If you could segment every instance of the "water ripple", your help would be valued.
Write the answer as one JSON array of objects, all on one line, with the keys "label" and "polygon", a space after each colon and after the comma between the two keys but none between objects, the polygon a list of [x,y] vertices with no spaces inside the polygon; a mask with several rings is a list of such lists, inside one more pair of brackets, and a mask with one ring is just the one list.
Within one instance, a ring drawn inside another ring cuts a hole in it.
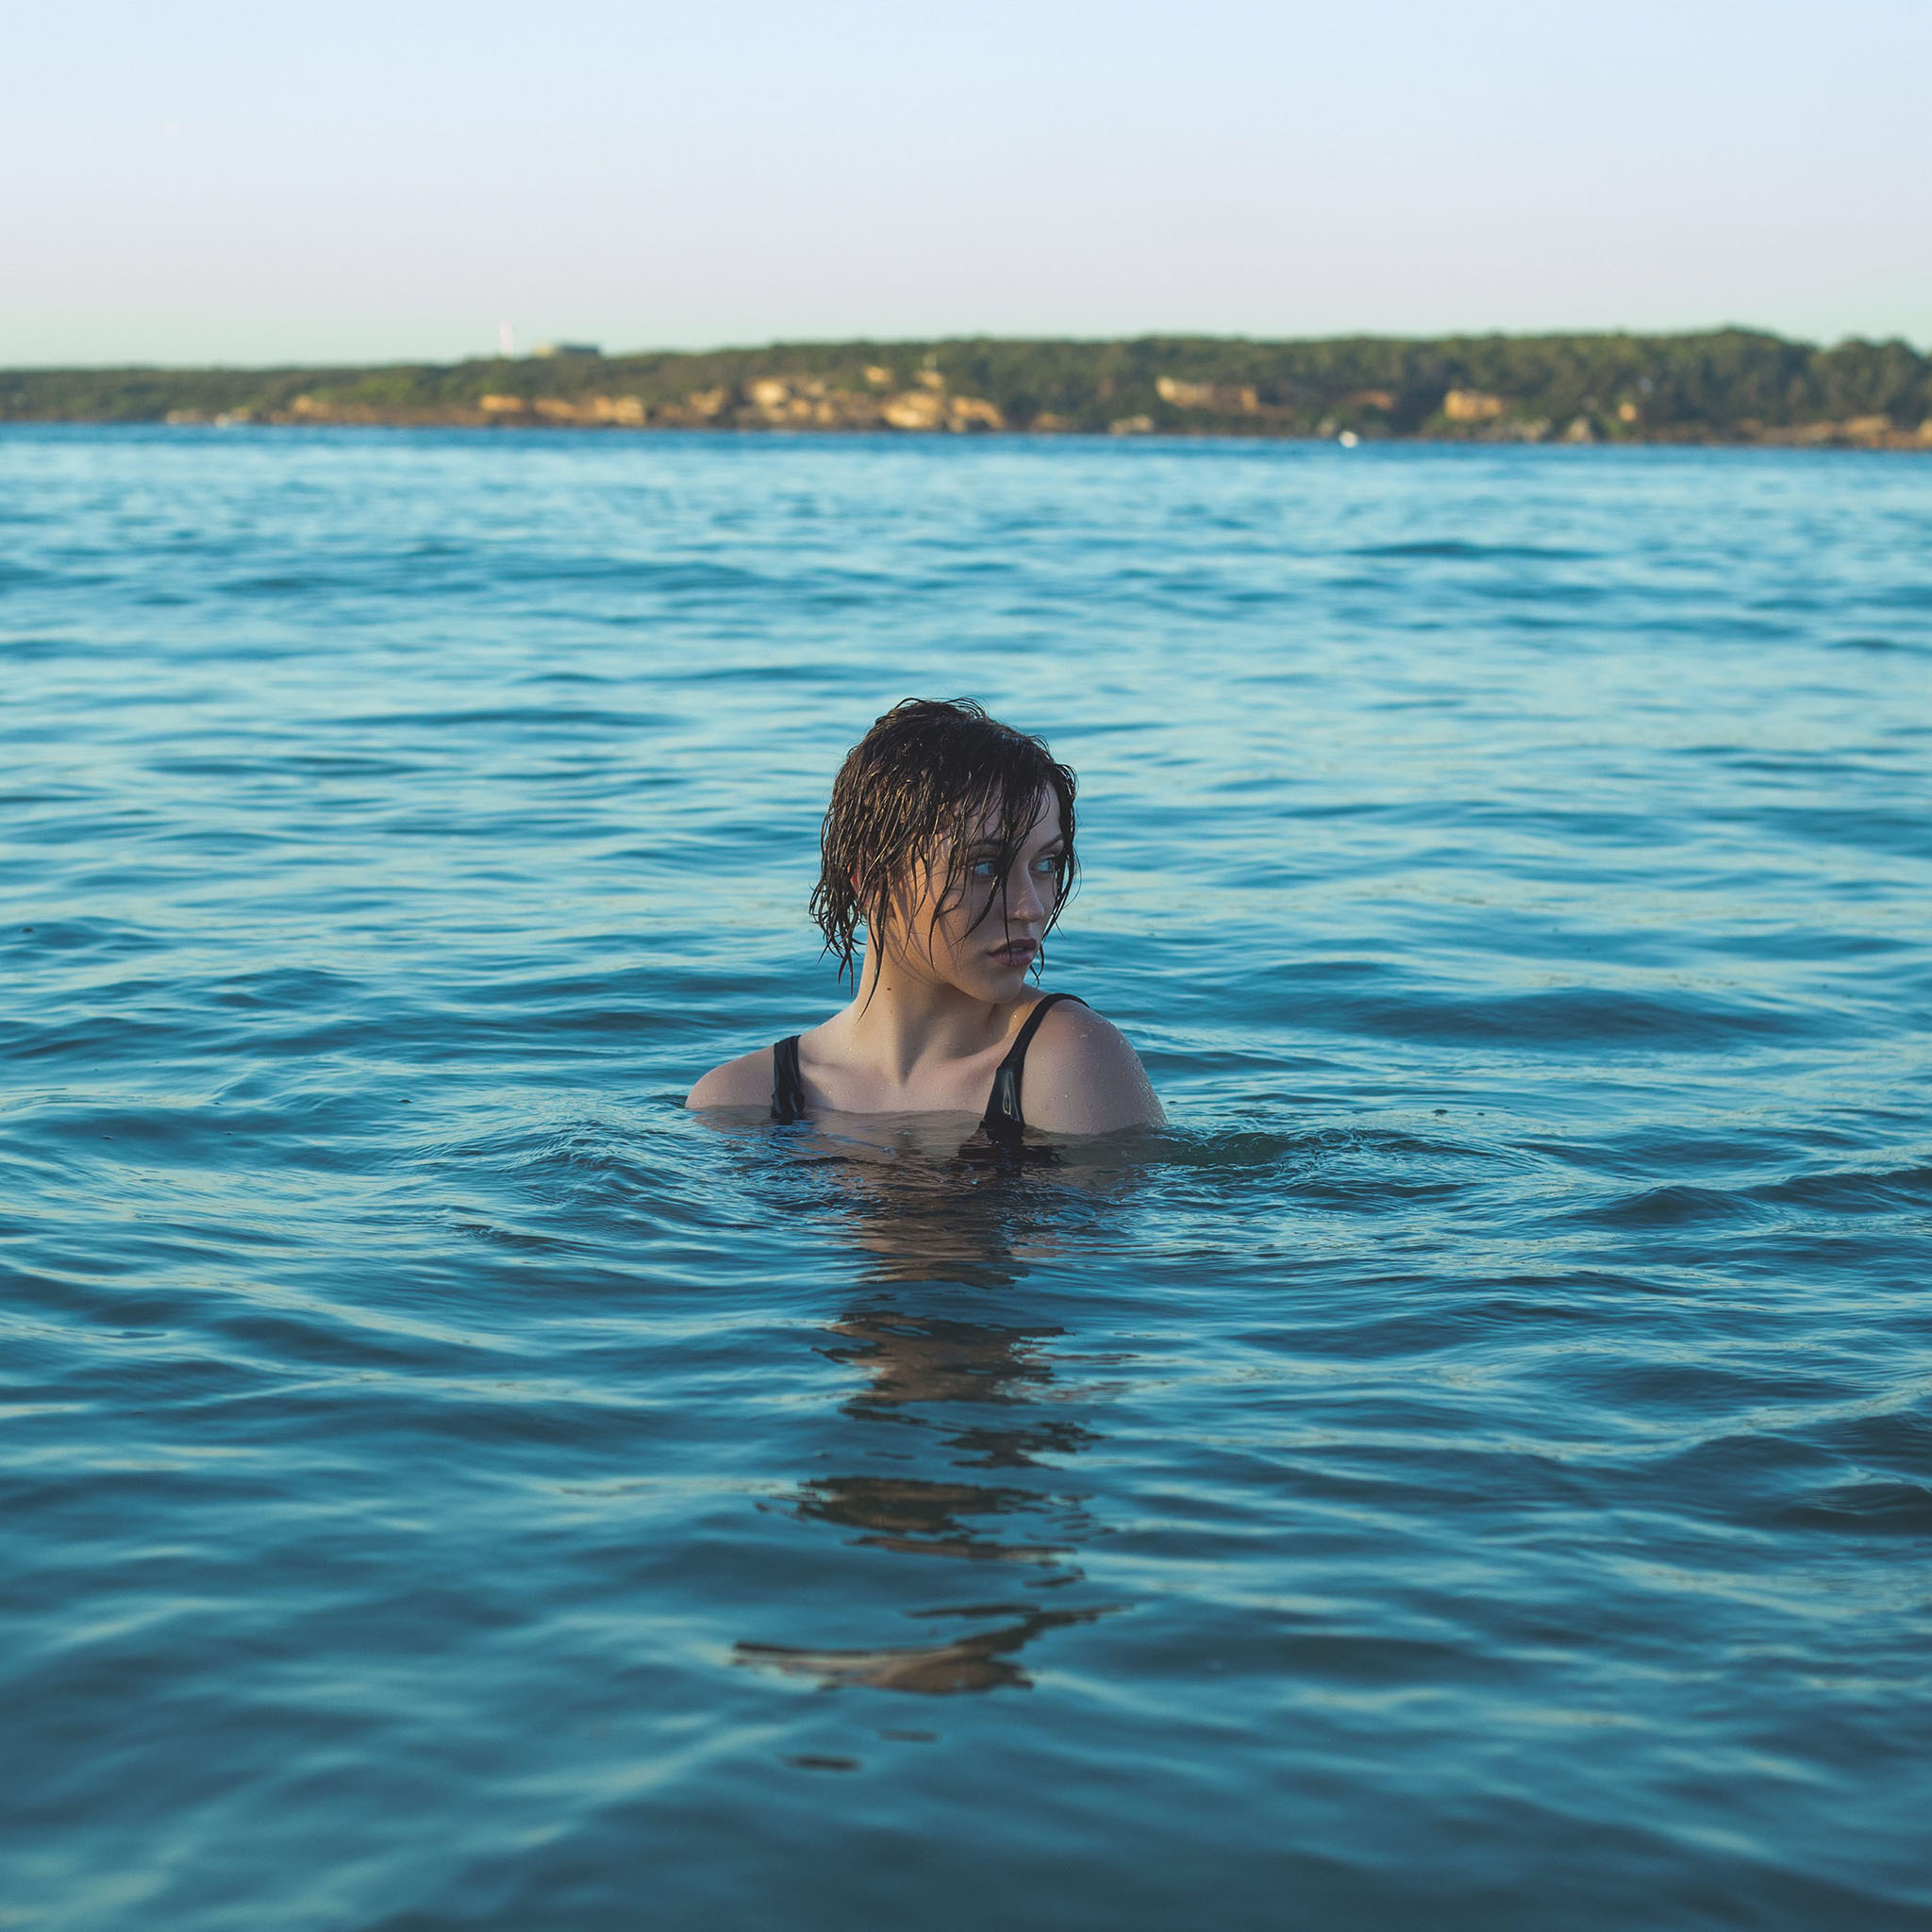
[{"label": "water ripple", "polygon": [[[1932,599],[1926,466],[1803,454],[309,432],[99,431],[0,429],[0,660],[8,668],[0,952],[5,1708],[17,1764],[0,1837],[6,1923],[46,1927],[613,1928],[637,1924],[1142,1925],[1932,1925],[1926,1861],[1932,1470]],[[957,1121],[858,1138],[680,1109],[697,1070],[808,1021],[838,996],[803,918],[829,774],[872,714],[908,691],[978,694],[1078,766],[1087,874],[1048,974],[1104,1007],[1142,1047],[1174,1121],[1010,1175],[954,1162]]]}]

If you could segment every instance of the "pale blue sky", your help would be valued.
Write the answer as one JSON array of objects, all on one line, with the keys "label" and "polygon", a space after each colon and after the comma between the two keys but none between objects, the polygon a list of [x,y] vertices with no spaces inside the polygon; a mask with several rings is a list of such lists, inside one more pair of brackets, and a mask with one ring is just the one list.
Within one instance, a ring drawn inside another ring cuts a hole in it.
[{"label": "pale blue sky", "polygon": [[1197,331],[1266,335],[1755,324],[1827,341],[1853,332],[1932,340],[1932,4],[1854,0],[1827,7],[1703,0],[1589,7],[1474,0],[1466,5],[985,4],[938,14],[867,4],[707,6],[341,4],[302,10],[215,0],[75,1],[12,13],[0,124],[0,362],[437,358],[491,352],[504,318],[524,346],[552,336],[632,347],[873,335]]}]

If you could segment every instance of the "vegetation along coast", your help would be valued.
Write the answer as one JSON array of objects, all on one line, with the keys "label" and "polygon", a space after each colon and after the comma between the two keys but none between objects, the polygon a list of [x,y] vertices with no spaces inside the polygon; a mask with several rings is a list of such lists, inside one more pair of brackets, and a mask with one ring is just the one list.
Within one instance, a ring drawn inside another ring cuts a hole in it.
[{"label": "vegetation along coast", "polygon": [[1757,443],[1932,450],[1932,359],[1904,341],[1848,341],[1828,348],[1738,327],[1695,334],[1266,341],[1177,336],[1099,341],[975,339],[889,343],[862,341],[606,356],[591,345],[548,345],[526,357],[373,367],[238,369],[29,369],[0,371],[0,421],[416,425],[836,432],[1226,435],[1501,441]]}]

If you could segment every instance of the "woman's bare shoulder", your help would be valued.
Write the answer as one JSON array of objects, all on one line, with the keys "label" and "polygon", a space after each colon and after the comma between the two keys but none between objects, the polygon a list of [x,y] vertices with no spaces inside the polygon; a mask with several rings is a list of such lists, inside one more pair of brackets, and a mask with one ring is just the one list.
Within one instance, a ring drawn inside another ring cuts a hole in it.
[{"label": "woman's bare shoulder", "polygon": [[711,1069],[695,1085],[684,1103],[688,1108],[699,1108],[767,1105],[772,1098],[774,1083],[773,1047],[764,1046]]},{"label": "woman's bare shoulder", "polygon": [[1076,1134],[1104,1132],[1128,1126],[1164,1124],[1165,1114],[1135,1050],[1121,1031],[1096,1010],[1070,1000],[1057,1004],[1043,1019],[1027,1053],[1022,1089],[1022,1109],[1028,1124],[1047,1131]]}]

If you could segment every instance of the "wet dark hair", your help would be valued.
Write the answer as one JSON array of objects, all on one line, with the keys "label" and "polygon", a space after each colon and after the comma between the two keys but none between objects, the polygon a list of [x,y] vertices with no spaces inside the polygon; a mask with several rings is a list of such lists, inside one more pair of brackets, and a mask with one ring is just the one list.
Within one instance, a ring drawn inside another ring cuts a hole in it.
[{"label": "wet dark hair", "polygon": [[[963,885],[976,828],[990,817],[1003,883],[1034,824],[1040,793],[1049,790],[1058,801],[1063,842],[1057,874],[1057,902],[1046,927],[1051,931],[1077,876],[1074,847],[1075,778],[1070,768],[1055,760],[1044,742],[994,721],[974,701],[908,699],[880,717],[841,765],[821,832],[822,868],[810,909],[843,976],[854,972],[858,929],[880,933],[899,891],[918,862],[936,860],[947,847],[948,874],[938,903],[949,901]],[[974,922],[974,929],[1004,899],[1004,888]]]}]

